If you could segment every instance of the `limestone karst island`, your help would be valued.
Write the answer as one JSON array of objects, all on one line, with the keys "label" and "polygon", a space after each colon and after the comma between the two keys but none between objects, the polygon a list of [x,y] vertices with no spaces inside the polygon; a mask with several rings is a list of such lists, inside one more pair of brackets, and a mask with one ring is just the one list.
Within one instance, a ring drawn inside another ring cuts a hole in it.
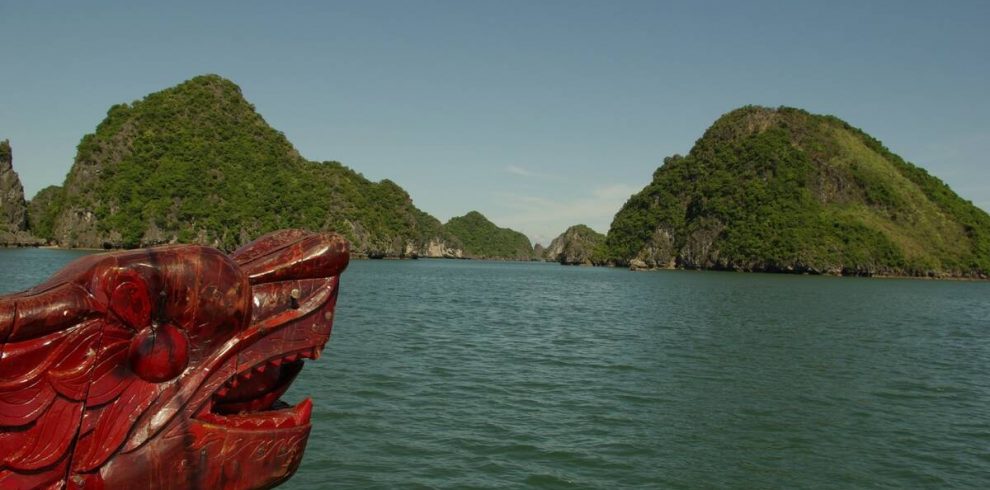
[{"label": "limestone karst island", "polygon": [[799,109],[748,106],[727,113],[710,127],[687,155],[666,157],[650,183],[619,208],[606,236],[580,224],[567,229],[547,246],[531,244],[524,234],[497,226],[475,210],[444,223],[417,208],[409,195],[393,181],[373,182],[338,162],[304,160],[282,133],[270,127],[232,81],[205,74],[132,103],[112,106],[95,131],[82,137],[73,166],[61,185],[44,188],[27,203],[12,164],[11,142],[0,145],[0,186],[4,221],[0,240],[10,246],[52,245],[71,248],[132,248],[168,243],[200,243],[230,250],[264,233],[286,227],[338,231],[352,242],[354,255],[368,257],[432,257],[554,261],[566,264],[611,265],[635,268],[681,268],[847,275],[985,278],[990,270],[990,217],[921,168],[901,159],[877,140],[836,117],[810,114]]}]

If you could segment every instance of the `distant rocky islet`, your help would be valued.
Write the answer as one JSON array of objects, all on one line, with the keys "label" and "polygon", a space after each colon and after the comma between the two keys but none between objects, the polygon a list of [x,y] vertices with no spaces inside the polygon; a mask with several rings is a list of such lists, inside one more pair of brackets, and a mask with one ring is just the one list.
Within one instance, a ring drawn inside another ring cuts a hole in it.
[{"label": "distant rocky islet", "polygon": [[569,228],[551,242],[542,253],[542,257],[546,260],[560,263],[564,265],[609,265],[606,251],[604,247],[606,236],[597,232],[585,225],[579,224]]}]

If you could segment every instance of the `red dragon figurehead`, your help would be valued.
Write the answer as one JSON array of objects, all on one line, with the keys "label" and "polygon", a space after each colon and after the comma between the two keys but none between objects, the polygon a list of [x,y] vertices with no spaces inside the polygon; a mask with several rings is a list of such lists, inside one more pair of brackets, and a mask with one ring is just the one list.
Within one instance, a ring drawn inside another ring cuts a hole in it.
[{"label": "red dragon figurehead", "polygon": [[298,467],[310,432],[311,400],[290,407],[279,399],[302,368],[302,358],[317,359],[330,335],[339,277],[348,264],[348,243],[340,236],[286,230],[264,236],[228,256],[207,246],[174,246],[87,256],[73,262],[43,284],[21,293],[0,297],[0,488],[269,488],[289,478]]}]

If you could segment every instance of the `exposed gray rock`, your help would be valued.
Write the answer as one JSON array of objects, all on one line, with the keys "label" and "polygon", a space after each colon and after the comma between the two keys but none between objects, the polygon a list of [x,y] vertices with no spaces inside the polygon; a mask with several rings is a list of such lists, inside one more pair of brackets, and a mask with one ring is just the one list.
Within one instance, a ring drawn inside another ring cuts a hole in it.
[{"label": "exposed gray rock", "polygon": [[534,261],[541,261],[545,260],[546,248],[541,244],[537,243],[533,249]]},{"label": "exposed gray rock", "polygon": [[27,222],[26,203],[22,185],[17,174],[14,170],[12,164],[12,151],[8,140],[0,141],[0,224],[4,231],[13,232],[27,230]]},{"label": "exposed gray rock", "polygon": [[558,262],[565,265],[600,265],[605,263],[603,249],[605,236],[584,225],[576,225],[569,228],[563,233],[552,241],[550,245],[544,250],[543,255],[547,260]]},{"label": "exposed gray rock", "polygon": [[2,140],[0,144],[0,246],[36,246],[42,244],[41,240],[34,237],[28,232],[27,209],[23,188],[18,176],[13,167],[12,150],[8,140]]},{"label": "exposed gray rock", "polygon": [[435,238],[431,240],[417,251],[418,256],[434,258],[463,258],[464,254],[463,249],[452,247],[445,241],[439,238]]}]

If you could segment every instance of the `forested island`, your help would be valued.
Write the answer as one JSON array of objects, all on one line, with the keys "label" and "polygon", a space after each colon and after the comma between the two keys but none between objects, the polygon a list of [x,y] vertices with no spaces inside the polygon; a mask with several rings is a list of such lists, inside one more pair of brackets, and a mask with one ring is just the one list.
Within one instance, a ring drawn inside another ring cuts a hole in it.
[{"label": "forested island", "polygon": [[848,275],[986,278],[990,272],[990,216],[924,170],[902,159],[864,132],[835,117],[816,115],[794,108],[742,107],[719,118],[685,156],[672,155],[654,173],[652,181],[619,209],[606,236],[582,224],[567,229],[548,246],[532,246],[525,234],[498,226],[475,210],[444,223],[416,207],[404,189],[388,179],[375,183],[337,161],[306,161],[281,132],[271,128],[232,82],[216,75],[203,75],[131,103],[112,106],[103,121],[79,143],[75,160],[62,185],[45,187],[27,202],[14,169],[11,144],[0,141],[0,246],[52,246],[95,248],[135,248],[170,243],[199,243],[230,250],[272,230],[291,227],[340,232],[350,240],[355,255],[372,258],[434,257],[556,261],[563,264],[606,265],[643,269],[676,268]]},{"label": "forested island", "polygon": [[[389,180],[373,182],[337,161],[312,162],[303,158],[281,132],[271,128],[242,95],[237,84],[215,75],[204,75],[131,103],[112,106],[94,133],[83,136],[74,162],[63,184],[42,189],[27,206],[26,218],[10,226],[33,236],[11,245],[27,245],[42,242],[62,247],[101,248],[133,248],[169,243],[199,243],[230,250],[272,230],[292,227],[340,232],[349,239],[356,255],[374,258],[451,257],[529,258],[531,253],[489,251],[483,246],[467,247],[437,219],[417,208],[403,188]],[[470,222],[456,224],[473,245],[477,233]],[[9,168],[10,146],[5,144],[6,163]]]},{"label": "forested island", "polygon": [[500,228],[477,211],[472,211],[463,216],[451,218],[444,226],[445,230],[458,238],[463,246],[464,254],[469,257],[476,258],[507,259],[525,261],[534,258],[534,251],[529,239],[522,233],[506,228]]},{"label": "forested island", "polygon": [[608,262],[635,268],[678,268],[878,276],[917,276],[986,278],[990,270],[990,215],[954,193],[943,182],[891,152],[877,140],[836,117],[815,115],[793,108],[774,109],[749,106],[727,113],[712,125],[686,156],[671,155],[654,174],[652,182],[630,199],[615,216],[606,241]]}]

